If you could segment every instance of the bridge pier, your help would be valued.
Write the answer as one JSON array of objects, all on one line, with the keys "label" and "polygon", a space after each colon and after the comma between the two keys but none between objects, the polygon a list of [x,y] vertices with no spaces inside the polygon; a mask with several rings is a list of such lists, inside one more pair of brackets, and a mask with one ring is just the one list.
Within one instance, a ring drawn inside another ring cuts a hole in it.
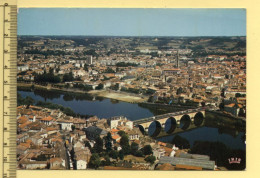
[{"label": "bridge pier", "polygon": [[161,125],[162,129],[165,129],[165,123],[164,123],[162,124]]},{"label": "bridge pier", "polygon": [[191,124],[194,124],[194,117],[189,118],[191,119]]}]

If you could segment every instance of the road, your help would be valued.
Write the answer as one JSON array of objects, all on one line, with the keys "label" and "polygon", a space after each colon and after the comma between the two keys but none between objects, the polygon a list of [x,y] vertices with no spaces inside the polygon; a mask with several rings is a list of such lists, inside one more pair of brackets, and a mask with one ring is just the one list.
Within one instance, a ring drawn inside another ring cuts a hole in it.
[{"label": "road", "polygon": [[66,138],[64,133],[62,131],[61,134],[62,132],[63,144],[61,148],[61,154],[62,156],[65,160],[65,168],[69,170],[70,170],[70,161],[68,153],[68,148],[66,146],[65,142],[65,138]]}]

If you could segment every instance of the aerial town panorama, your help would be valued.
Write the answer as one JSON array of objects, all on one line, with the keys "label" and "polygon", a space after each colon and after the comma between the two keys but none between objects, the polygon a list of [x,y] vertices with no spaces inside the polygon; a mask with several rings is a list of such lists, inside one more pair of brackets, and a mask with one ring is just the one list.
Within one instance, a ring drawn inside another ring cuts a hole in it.
[{"label": "aerial town panorama", "polygon": [[240,36],[112,36],[56,35],[18,35],[17,99],[17,169],[24,170],[168,170],[244,170],[246,166],[246,36]]}]

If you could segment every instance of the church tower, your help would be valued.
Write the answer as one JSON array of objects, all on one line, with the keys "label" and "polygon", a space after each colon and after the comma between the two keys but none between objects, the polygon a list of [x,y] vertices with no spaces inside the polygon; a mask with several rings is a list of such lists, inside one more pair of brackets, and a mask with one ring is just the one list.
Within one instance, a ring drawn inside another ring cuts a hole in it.
[{"label": "church tower", "polygon": [[176,63],[176,68],[179,68],[179,50],[177,50],[177,54]]}]

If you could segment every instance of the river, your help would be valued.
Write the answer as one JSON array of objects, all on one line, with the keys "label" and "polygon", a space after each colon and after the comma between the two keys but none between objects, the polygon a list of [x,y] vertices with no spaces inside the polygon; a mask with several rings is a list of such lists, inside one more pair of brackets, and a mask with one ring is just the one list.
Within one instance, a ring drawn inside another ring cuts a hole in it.
[{"label": "river", "polygon": [[[64,93],[51,91],[23,91],[19,91],[22,97],[30,96],[36,101],[44,101],[51,102],[56,104],[60,104],[66,107],[70,107],[73,111],[80,114],[95,115],[101,118],[109,118],[115,116],[124,115],[130,120],[136,120],[142,118],[154,116],[154,112],[150,109],[141,107],[137,104],[130,103],[103,98],[94,98],[91,96],[77,97],[73,97],[73,95],[68,95]],[[223,143],[230,148],[235,149],[240,149],[245,150],[245,143],[244,139],[245,132],[240,130],[232,129],[226,129],[215,127],[204,126],[198,128],[180,133],[178,135],[188,140],[191,146],[192,146],[196,140],[202,141],[219,142]],[[175,136],[176,135],[171,135],[157,139],[159,140],[170,143]]]},{"label": "river", "polygon": [[100,118],[111,118],[109,117],[124,115],[130,120],[135,120],[147,117],[153,116],[153,113],[147,109],[138,106],[138,104],[134,104],[105,98],[98,97],[96,99],[89,95],[83,99],[74,98],[69,95],[63,94],[56,92],[47,91],[47,95],[45,90],[41,92],[45,92],[45,94],[40,92],[41,91],[34,92],[23,91],[19,91],[22,97],[31,96],[35,101],[40,101],[51,102],[56,104],[60,104],[66,107],[70,107],[75,113],[86,115],[95,115]]}]

